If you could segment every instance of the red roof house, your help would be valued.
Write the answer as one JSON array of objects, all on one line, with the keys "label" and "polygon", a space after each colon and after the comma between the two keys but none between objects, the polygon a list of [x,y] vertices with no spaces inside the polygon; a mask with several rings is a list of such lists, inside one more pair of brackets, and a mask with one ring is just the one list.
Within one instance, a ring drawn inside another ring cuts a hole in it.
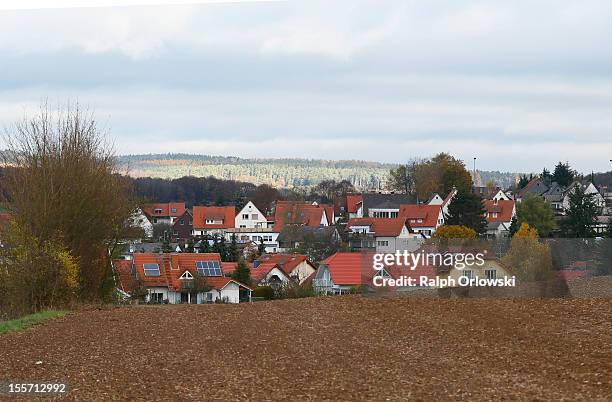
[{"label": "red roof house", "polygon": [[323,204],[288,201],[277,201],[275,210],[274,221],[274,231],[280,232],[285,225],[298,225],[314,227],[328,226],[334,223],[334,206]]},{"label": "red roof house", "polygon": [[205,234],[210,231],[216,232],[235,227],[235,216],[236,214],[234,206],[224,206],[220,207],[216,206],[194,206],[192,211],[193,219],[193,226],[194,234],[199,235]]}]

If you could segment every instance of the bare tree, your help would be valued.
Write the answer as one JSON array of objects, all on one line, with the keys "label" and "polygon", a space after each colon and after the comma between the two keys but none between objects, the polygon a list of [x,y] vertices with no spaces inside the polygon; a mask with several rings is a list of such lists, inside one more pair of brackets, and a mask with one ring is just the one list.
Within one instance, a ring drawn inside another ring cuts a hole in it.
[{"label": "bare tree", "polygon": [[108,143],[106,134],[101,131],[91,113],[83,112],[78,105],[52,111],[44,104],[37,115],[25,118],[4,132],[8,151],[5,155],[5,165],[14,166],[7,173],[6,181],[9,206],[15,216],[16,224],[32,236],[42,242],[60,240],[78,265],[80,298],[85,299],[96,299],[105,296],[113,287],[111,267],[109,259],[109,248],[124,236],[127,227],[125,223],[134,208],[126,181],[118,172],[112,145]]}]

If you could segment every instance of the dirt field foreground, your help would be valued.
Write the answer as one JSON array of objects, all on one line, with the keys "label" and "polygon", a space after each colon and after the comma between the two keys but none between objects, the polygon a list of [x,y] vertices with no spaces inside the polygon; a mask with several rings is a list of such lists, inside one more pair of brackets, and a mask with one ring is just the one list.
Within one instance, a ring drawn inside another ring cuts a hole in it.
[{"label": "dirt field foreground", "polygon": [[22,332],[0,335],[0,380],[67,382],[70,388],[67,398],[77,400],[238,400],[382,400],[431,399],[612,400],[612,300],[498,300],[374,299],[355,296],[280,301],[235,305],[133,307],[80,311]]}]

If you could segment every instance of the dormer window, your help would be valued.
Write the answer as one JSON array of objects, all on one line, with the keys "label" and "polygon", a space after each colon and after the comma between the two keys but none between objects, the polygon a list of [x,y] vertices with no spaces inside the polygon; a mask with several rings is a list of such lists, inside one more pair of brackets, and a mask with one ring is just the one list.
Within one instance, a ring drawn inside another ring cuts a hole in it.
[{"label": "dormer window", "polygon": [[177,211],[177,209],[175,208],[171,208],[171,212],[174,213],[178,212]]},{"label": "dormer window", "polygon": [[145,263],[144,265],[143,263],[144,274],[145,276],[149,276],[151,277],[156,276],[160,276],[160,271],[159,264],[151,263]]},{"label": "dormer window", "polygon": [[162,213],[162,209],[155,209],[154,212],[154,214],[158,214],[158,215]]}]

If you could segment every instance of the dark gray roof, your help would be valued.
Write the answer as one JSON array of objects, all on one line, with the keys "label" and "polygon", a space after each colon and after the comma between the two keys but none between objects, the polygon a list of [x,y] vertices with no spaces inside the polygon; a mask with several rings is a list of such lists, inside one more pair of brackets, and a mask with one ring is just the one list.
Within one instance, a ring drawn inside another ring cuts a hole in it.
[{"label": "dark gray roof", "polygon": [[404,194],[392,194],[370,193],[364,193],[363,196],[363,207],[365,212],[371,208],[378,209],[399,209],[400,205],[405,204],[415,204],[416,200],[413,196]]},{"label": "dark gray roof", "polygon": [[307,236],[312,235],[316,240],[327,241],[338,232],[335,226],[318,227],[286,225],[281,231],[278,237],[278,242],[285,242],[302,241]]}]

